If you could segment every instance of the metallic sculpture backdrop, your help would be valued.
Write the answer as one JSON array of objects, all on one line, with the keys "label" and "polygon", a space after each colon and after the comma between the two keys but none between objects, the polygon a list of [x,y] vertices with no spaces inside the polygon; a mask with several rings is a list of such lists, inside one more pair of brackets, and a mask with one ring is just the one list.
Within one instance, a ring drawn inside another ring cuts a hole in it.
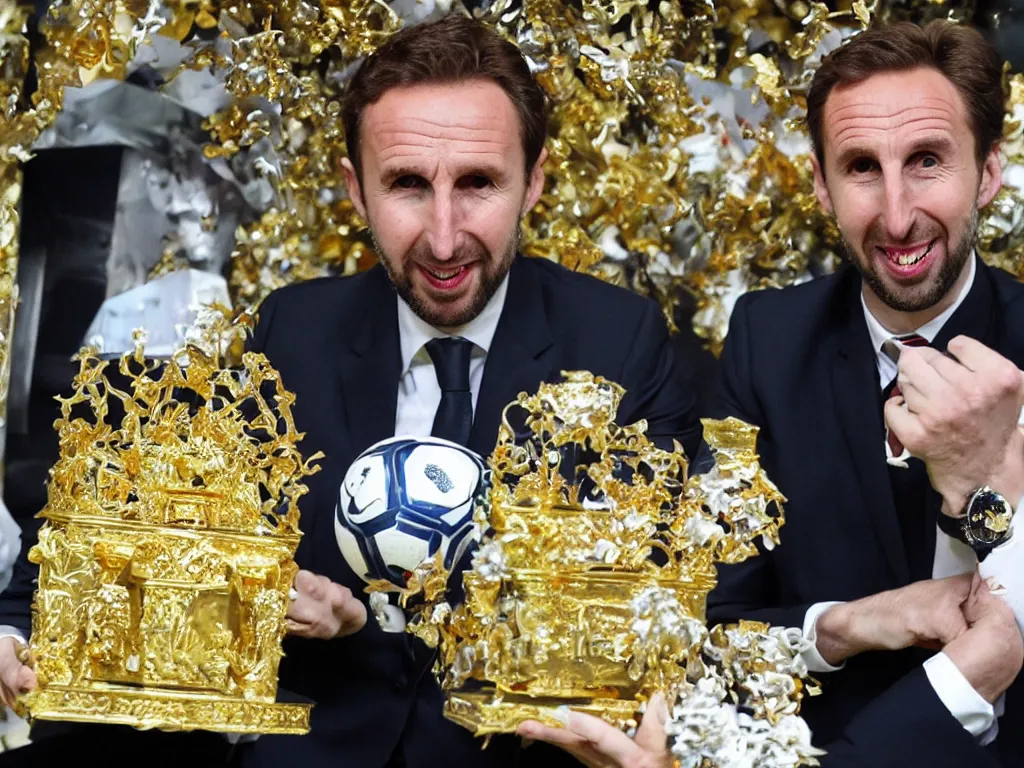
[{"label": "metallic sculpture backdrop", "polygon": [[[27,160],[34,146],[76,145],[75,133],[99,132],[125,117],[88,106],[104,97],[112,80],[129,78],[133,88],[154,91],[200,117],[211,138],[203,149],[209,167],[244,200],[243,209],[199,194],[194,219],[211,232],[226,218],[237,227],[228,270],[235,303],[253,305],[278,285],[327,273],[349,273],[374,263],[371,247],[341,183],[337,165],[345,150],[339,116],[343,87],[355,64],[398,27],[451,11],[475,14],[518,42],[550,97],[549,192],[524,223],[523,250],[616,281],[661,300],[669,317],[682,289],[696,297],[695,329],[715,351],[721,346],[732,302],[744,291],[807,280],[836,267],[838,231],[813,200],[802,115],[806,87],[820,57],[875,18],[975,18],[999,36],[1016,11],[960,2],[817,3],[759,0],[642,2],[638,0],[485,0],[471,8],[428,0],[381,0],[218,3],[214,0],[60,0],[51,5],[41,25],[48,44],[37,53],[39,84],[31,104],[9,84],[0,160]],[[1020,202],[1024,174],[1009,169],[1007,188],[986,214],[981,245],[989,259],[1022,274]],[[160,272],[190,262],[188,231],[166,235],[162,254],[149,254]],[[1006,161],[1013,166],[1019,161],[1021,126],[1016,114],[1007,123]],[[7,72],[16,74],[24,45],[9,43],[4,48]],[[1016,112],[1024,93],[1024,80],[1007,76],[1007,94]],[[63,104],[75,105],[76,121],[54,124]],[[8,29],[17,30],[20,15],[8,9]]]}]

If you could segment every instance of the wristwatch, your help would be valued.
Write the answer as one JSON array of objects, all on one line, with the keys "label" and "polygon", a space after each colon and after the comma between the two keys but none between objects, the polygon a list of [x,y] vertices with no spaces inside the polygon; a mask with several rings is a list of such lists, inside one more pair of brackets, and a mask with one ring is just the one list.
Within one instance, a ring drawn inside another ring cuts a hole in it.
[{"label": "wristwatch", "polygon": [[960,516],[953,517],[939,513],[939,528],[948,535],[965,543],[975,551],[980,562],[996,547],[1008,541],[1011,535],[1011,524],[1015,509],[1003,496],[986,485],[971,493]]}]

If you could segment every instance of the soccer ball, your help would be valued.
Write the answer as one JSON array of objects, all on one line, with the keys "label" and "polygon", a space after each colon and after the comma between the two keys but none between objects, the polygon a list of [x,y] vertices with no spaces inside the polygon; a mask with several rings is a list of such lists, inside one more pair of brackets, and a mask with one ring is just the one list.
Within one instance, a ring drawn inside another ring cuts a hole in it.
[{"label": "soccer ball", "polygon": [[351,568],[365,581],[383,579],[404,588],[409,573],[426,560],[432,559],[440,552],[445,567],[450,569],[457,564],[474,538],[472,517],[475,501],[485,488],[485,468],[483,460],[475,453],[457,444],[438,438],[395,437],[379,442],[362,453],[349,468],[341,485],[335,517],[335,532],[340,551]]}]

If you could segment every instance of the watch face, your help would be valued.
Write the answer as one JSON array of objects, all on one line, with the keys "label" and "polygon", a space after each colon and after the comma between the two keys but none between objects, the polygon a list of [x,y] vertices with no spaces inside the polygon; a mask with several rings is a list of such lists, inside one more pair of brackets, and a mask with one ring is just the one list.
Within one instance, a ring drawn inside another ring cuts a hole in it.
[{"label": "watch face", "polygon": [[1014,511],[1003,497],[989,489],[983,489],[975,494],[968,506],[965,528],[969,538],[980,544],[998,544],[1007,536]]}]

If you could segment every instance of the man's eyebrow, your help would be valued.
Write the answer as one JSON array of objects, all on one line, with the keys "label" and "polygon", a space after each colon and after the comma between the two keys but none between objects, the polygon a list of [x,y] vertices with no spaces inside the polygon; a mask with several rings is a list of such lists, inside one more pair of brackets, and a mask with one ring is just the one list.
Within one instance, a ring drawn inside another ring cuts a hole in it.
[{"label": "man's eyebrow", "polygon": [[472,176],[483,176],[498,179],[504,178],[506,171],[499,166],[486,163],[474,163],[466,164],[466,166],[459,169],[459,177]]},{"label": "man's eyebrow", "polygon": [[924,153],[944,154],[953,152],[955,148],[953,142],[950,138],[943,136],[931,136],[920,139],[914,142],[911,147],[911,156]]},{"label": "man's eyebrow", "polygon": [[857,159],[864,157],[871,157],[873,153],[867,148],[857,145],[848,146],[838,153],[836,160],[837,167],[845,167]]},{"label": "man's eyebrow", "polygon": [[423,176],[420,170],[408,165],[396,165],[384,170],[381,176],[381,181],[382,185],[388,186],[396,180],[404,176]]},{"label": "man's eyebrow", "polygon": [[[469,176],[483,176],[499,181],[503,181],[508,173],[501,166],[484,162],[471,161],[464,166],[457,169],[458,178],[463,178]],[[423,177],[423,171],[416,167],[402,163],[383,170],[381,176],[381,184],[388,187],[396,180],[404,176]]]}]

